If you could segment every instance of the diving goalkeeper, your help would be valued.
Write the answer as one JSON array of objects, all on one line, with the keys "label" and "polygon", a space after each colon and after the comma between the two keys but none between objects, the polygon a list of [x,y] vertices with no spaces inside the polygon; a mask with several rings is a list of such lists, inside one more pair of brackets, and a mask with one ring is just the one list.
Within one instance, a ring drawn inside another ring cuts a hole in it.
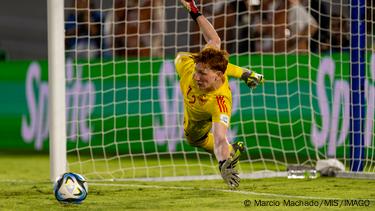
[{"label": "diving goalkeeper", "polygon": [[228,76],[242,79],[249,87],[254,88],[259,84],[264,82],[263,75],[254,72],[228,63],[229,54],[224,50],[220,50],[221,41],[217,33],[209,21],[200,12],[195,4],[194,0],[180,0],[183,5],[189,12],[191,17],[199,26],[207,43],[201,51],[195,54],[191,53],[183,52],[178,53],[175,59],[176,70],[179,76],[181,90],[184,100],[184,130],[185,136],[189,144],[196,147],[200,147],[209,152],[214,153],[218,161],[219,169],[222,177],[227,184],[232,188],[238,187],[240,180],[236,166],[238,162],[240,154],[244,149],[243,143],[239,142],[233,144],[229,144],[226,136],[230,123],[232,104],[232,96],[228,81]]}]

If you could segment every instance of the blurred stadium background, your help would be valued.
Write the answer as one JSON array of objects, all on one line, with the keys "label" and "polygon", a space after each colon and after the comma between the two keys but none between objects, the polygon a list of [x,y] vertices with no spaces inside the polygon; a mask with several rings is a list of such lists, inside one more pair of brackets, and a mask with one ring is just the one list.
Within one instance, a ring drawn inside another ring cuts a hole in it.
[{"label": "blurred stadium background", "polygon": [[[47,53],[47,1],[43,0],[36,0],[32,1],[22,0],[1,2],[0,13],[0,26],[2,30],[0,34],[0,49],[8,60],[29,59],[47,59]],[[334,0],[330,1],[326,0],[319,1],[311,0],[318,5],[323,5],[327,11],[326,19],[330,17],[329,13],[334,14],[339,14],[341,13],[347,17],[349,12],[348,0]],[[166,18],[168,18],[167,27],[169,31],[175,31],[176,20],[179,22],[178,31],[182,32],[186,32],[188,25],[183,22],[187,20],[183,20],[173,19],[177,16],[171,7],[170,12],[166,12]],[[113,1],[103,1],[102,4],[98,4],[99,0],[91,0],[98,7],[101,5],[105,8],[109,8]],[[174,45],[174,39],[170,39],[166,38],[165,46],[170,46]],[[367,11],[367,17],[370,23],[371,21],[372,11]],[[165,1],[167,5],[175,4],[171,1]],[[73,0],[66,0],[66,5],[70,4]],[[369,26],[366,33],[371,34],[371,29]],[[366,1],[368,5],[371,5],[371,1]],[[243,5],[241,5],[241,10],[244,10]],[[23,7],[18,6],[23,4]],[[185,16],[185,14],[180,15]]]},{"label": "blurred stadium background", "polygon": [[[309,9],[317,24],[314,34],[305,47],[287,49],[286,45],[273,43],[266,33],[259,35],[259,28],[278,30],[266,20],[275,14],[264,12],[260,18],[257,10],[261,1],[271,10],[285,6],[287,0],[274,1],[240,0],[216,0],[221,6],[224,1],[227,20],[224,25],[219,14],[217,23],[225,46],[232,55],[232,62],[242,66],[251,66],[265,74],[268,84],[250,93],[246,87],[237,88],[243,101],[234,119],[234,127],[240,139],[247,141],[248,150],[241,161],[241,171],[246,173],[259,170],[286,171],[286,164],[293,163],[314,165],[317,157],[324,159],[336,156],[350,168],[352,144],[343,126],[345,121],[342,116],[336,118],[336,128],[331,125],[323,125],[322,108],[318,104],[317,86],[326,87],[330,118],[334,108],[343,115],[346,86],[339,87],[338,107],[334,107],[334,84],[348,84],[350,61],[349,56],[350,0],[300,0],[303,7]],[[139,46],[135,46],[129,59],[117,58],[112,60],[111,47],[105,46],[87,63],[87,57],[78,58],[76,48],[67,49],[67,71],[70,102],[68,106],[70,114],[84,110],[83,116],[78,117],[73,115],[68,118],[68,152],[70,169],[82,173],[92,179],[134,178],[217,174],[216,160],[211,156],[186,145],[176,131],[180,113],[177,107],[174,113],[162,112],[163,101],[174,102],[175,81],[171,61],[177,51],[196,50],[202,41],[187,14],[174,0],[164,0],[164,20],[161,53],[156,51],[156,59],[140,56]],[[47,0],[13,0],[0,2],[0,167],[0,189],[5,191],[0,196],[0,209],[12,210],[71,209],[78,207],[56,206],[49,178],[47,103],[48,58],[47,39]],[[242,208],[245,200],[263,199],[281,201],[286,198],[300,200],[358,199],[364,199],[374,205],[374,182],[369,180],[353,180],[338,178],[320,178],[316,180],[288,180],[284,178],[249,180],[243,179],[239,192],[229,192],[223,181],[154,182],[115,182],[111,184],[91,183],[89,197],[84,206],[88,209],[118,210],[126,208],[171,210],[176,209],[219,209],[226,210]],[[367,99],[375,105],[375,75],[372,54],[374,47],[374,2],[367,0],[365,13],[366,59],[367,77]],[[366,172],[374,172],[374,117],[370,117],[366,124],[371,125],[367,140],[360,149],[366,149],[364,159],[359,159]],[[93,83],[98,90],[96,101],[97,105],[90,111],[90,94],[81,98],[86,104],[76,104],[74,92],[79,87],[90,91]],[[92,11],[112,12],[115,0],[92,0]],[[328,57],[325,64],[336,64],[336,68],[323,76],[323,83],[317,85],[319,62]],[[335,135],[319,136],[313,140],[311,134],[314,116],[317,122],[317,131],[332,130]],[[205,15],[213,16],[224,7],[215,7],[211,0],[201,0],[207,3]],[[65,0],[67,18],[72,9],[73,0]],[[166,89],[160,92],[158,83],[165,83]],[[128,0],[128,4],[135,8],[135,0]],[[138,75],[142,70],[147,70],[140,80]],[[112,99],[117,99],[119,108],[115,107]],[[156,140],[154,128],[160,129]],[[249,2],[254,6],[253,11],[248,9]],[[160,81],[159,74],[169,80]],[[157,97],[164,92],[165,96],[161,100]],[[155,127],[150,119],[160,123]],[[85,122],[91,122],[92,131]],[[291,33],[283,29],[284,36]],[[280,14],[286,20],[285,11]],[[141,5],[149,0],[140,0]],[[143,46],[147,55],[149,49]],[[164,125],[168,118],[172,121]],[[154,42],[159,43],[157,35]],[[102,118],[109,113],[109,118]],[[117,96],[116,89],[121,92]],[[94,112],[90,116],[86,112]],[[83,119],[89,116],[93,119]]]},{"label": "blurred stadium background", "polygon": [[[255,160],[269,159],[278,165],[278,158],[283,164],[295,159],[299,163],[310,162],[311,158],[316,156],[314,146],[310,142],[312,115],[320,116],[321,111],[312,109],[307,115],[306,122],[301,122],[298,118],[306,117],[306,108],[318,108],[315,100],[319,98],[313,90],[320,60],[327,55],[337,62],[336,79],[346,80],[350,77],[347,68],[350,63],[348,57],[349,43],[350,1],[300,0],[264,1],[238,0],[236,1],[203,1],[205,14],[212,19],[222,37],[225,48],[233,55],[233,62],[243,66],[251,66],[260,71],[264,71],[265,76],[271,79],[267,88],[255,91],[251,97],[251,105],[239,106],[242,111],[254,114],[247,120],[241,113],[235,117],[236,127],[241,128],[241,122],[248,122],[249,132],[242,128],[240,139],[254,138],[263,149],[254,148],[248,157],[256,153]],[[42,0],[1,2],[0,13],[0,26],[2,30],[0,34],[1,70],[3,83],[0,84],[2,90],[15,90],[16,95],[11,92],[2,93],[1,98],[10,100],[2,104],[1,117],[1,128],[8,128],[0,145],[0,149],[5,150],[48,151],[48,135],[46,118],[47,104],[47,72],[47,3]],[[118,105],[128,109],[118,111],[130,116],[131,108],[138,107],[150,113],[149,107],[142,107],[140,99],[132,97],[143,94],[142,83],[137,78],[137,74],[153,84],[164,59],[171,59],[179,51],[197,50],[202,42],[197,29],[184,10],[180,6],[176,7],[176,0],[152,1],[160,6],[152,6],[151,13],[157,16],[145,31],[135,28],[134,38],[140,42],[133,46],[107,46],[103,29],[90,39],[99,43],[88,55],[81,56],[80,52],[69,44],[70,39],[75,43],[77,36],[68,34],[68,26],[66,26],[67,33],[66,54],[71,68],[76,69],[81,66],[83,71],[90,70],[95,84],[101,88],[102,105],[93,117],[103,117],[103,113],[115,111],[105,108],[104,101],[110,104],[116,94],[105,96],[113,89],[106,87],[107,81],[99,77],[121,80],[132,81],[132,90],[125,92],[126,98],[117,97],[120,101]],[[125,142],[132,138],[139,141],[141,136],[151,142],[142,145],[134,145],[135,152],[142,153],[146,145],[156,151],[168,151],[176,140],[161,142],[164,146],[154,146],[151,125],[141,131],[142,120],[133,121],[132,117],[112,115],[107,119],[93,119],[91,123],[102,131],[93,133],[93,148],[97,147],[106,158],[106,150],[101,141],[121,138],[119,142],[108,143],[108,151],[123,149],[124,156],[133,147]],[[316,22],[308,22],[315,26],[308,29],[311,34],[297,35],[296,31],[286,29],[287,22],[286,12],[289,6],[297,4],[309,10]],[[69,138],[73,140],[69,147],[75,148],[72,154],[92,150],[80,145],[88,139],[84,126],[77,126],[83,119],[70,119]],[[373,50],[373,1],[367,1],[365,20],[367,41],[365,49]],[[91,0],[90,7],[91,12],[98,12],[102,19],[100,26],[104,27],[104,15],[112,11],[116,1]],[[73,0],[65,0],[66,25],[74,23],[68,20],[69,15],[75,12]],[[324,144],[320,152],[323,158],[336,155],[335,146]],[[126,7],[136,8],[141,5],[150,9],[149,1],[126,1]],[[299,43],[287,44],[289,34],[305,39]],[[119,76],[101,73],[102,69],[110,69],[112,64],[117,67],[112,69]],[[338,147],[338,154],[346,158],[350,156],[345,147]],[[298,151],[303,151],[304,158],[300,161],[298,156],[294,157]],[[264,109],[265,113],[257,123],[256,116]],[[136,111],[131,115],[143,118],[142,111]],[[297,111],[298,115],[284,115],[290,110]],[[297,100],[315,105],[296,105]],[[114,55],[118,58],[129,58],[129,60],[110,60]],[[372,159],[367,159],[369,168],[373,168]],[[68,82],[81,76],[72,74]],[[286,99],[292,96],[298,96],[296,101]],[[373,154],[371,142],[370,144],[368,156]],[[87,73],[82,75],[88,81],[91,77]],[[150,72],[140,72],[142,68],[149,68]],[[77,61],[81,59],[90,61],[82,64]],[[78,160],[78,169],[85,165]],[[278,25],[271,21],[284,20]],[[107,128],[103,126],[108,121],[112,121]],[[121,72],[124,65],[130,69]],[[262,92],[271,98],[262,98]],[[155,56],[160,59],[152,60],[149,56]],[[144,118],[155,118],[151,110],[151,115]],[[156,115],[163,116],[159,108]],[[331,91],[330,84],[325,84],[327,89]],[[301,140],[297,144],[293,143],[294,139]],[[114,88],[126,90],[126,86]],[[267,102],[277,105],[268,107]],[[277,141],[284,138],[285,142],[281,143]],[[312,79],[312,85],[305,85]],[[76,105],[67,108],[74,110]],[[347,137],[342,138],[349,144]],[[168,93],[174,87],[170,85]],[[138,24],[137,20],[129,23]],[[317,122],[323,121],[319,116]],[[254,113],[253,108],[260,110]],[[371,130],[370,139],[374,136]],[[337,121],[343,123],[344,118]],[[263,157],[263,153],[271,156]],[[280,33],[284,38],[277,37]],[[146,35],[146,41],[141,37]],[[265,139],[269,142],[263,145]],[[323,127],[321,122],[318,129]],[[124,126],[123,122],[130,123]],[[181,145],[179,150],[185,146]]]}]

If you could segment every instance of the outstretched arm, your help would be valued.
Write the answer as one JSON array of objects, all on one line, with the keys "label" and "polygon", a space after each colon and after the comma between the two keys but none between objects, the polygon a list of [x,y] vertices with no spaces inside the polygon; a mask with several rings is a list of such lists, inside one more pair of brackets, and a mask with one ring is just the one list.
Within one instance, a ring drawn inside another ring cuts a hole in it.
[{"label": "outstretched arm", "polygon": [[227,131],[227,128],[223,123],[219,122],[213,122],[212,125],[213,125],[212,129],[214,138],[214,153],[218,161],[226,160],[226,159],[230,158],[230,151],[228,147],[229,143],[228,143],[226,135]]},{"label": "outstretched arm", "polygon": [[258,85],[264,83],[264,78],[262,74],[259,74],[254,71],[244,68],[228,63],[227,69],[226,71],[228,76],[229,76],[242,79],[246,84],[247,86],[251,88],[255,88]]},{"label": "outstretched arm", "polygon": [[206,46],[214,47],[215,48],[220,49],[221,44],[221,40],[216,31],[210,22],[202,15],[197,18],[197,22],[200,28],[207,43]]},{"label": "outstretched arm", "polygon": [[212,25],[206,18],[205,16],[201,14],[194,1],[195,0],[180,0],[181,2],[188,11],[193,19],[198,25],[203,34],[204,38],[207,43],[205,47],[211,47],[215,48],[220,49],[221,44],[221,40],[216,31]]},{"label": "outstretched arm", "polygon": [[[193,20],[196,21],[200,28],[207,43],[205,47],[210,47],[220,49],[221,43],[221,39],[212,25],[200,12],[196,5],[194,0],[180,0],[184,6],[189,12]],[[263,75],[257,73],[253,71],[230,64],[228,64],[227,70],[227,75],[233,77],[240,78],[245,81],[246,84],[251,88],[255,88],[259,84],[264,82]]]}]

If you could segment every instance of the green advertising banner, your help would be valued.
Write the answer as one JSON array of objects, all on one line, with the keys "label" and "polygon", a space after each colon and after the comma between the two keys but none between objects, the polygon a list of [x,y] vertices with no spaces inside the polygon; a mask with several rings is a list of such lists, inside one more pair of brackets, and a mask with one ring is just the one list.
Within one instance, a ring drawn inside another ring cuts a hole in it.
[{"label": "green advertising banner", "polygon": [[[266,83],[253,91],[236,79],[230,81],[233,97],[232,122],[229,135],[231,139],[246,141],[248,148],[253,155],[270,153],[277,154],[281,152],[292,155],[315,156],[315,149],[320,149],[324,154],[341,156],[344,152],[344,145],[348,144],[350,118],[349,105],[350,100],[349,71],[349,56],[345,54],[337,54],[325,57],[315,57],[311,55],[294,56],[290,55],[266,55],[258,56],[248,55],[231,57],[231,63],[250,68],[265,75]],[[176,75],[173,60],[129,60],[123,61],[97,61],[76,63],[67,59],[66,72],[66,89],[68,150],[79,149],[92,151],[104,149],[107,153],[132,153],[178,151],[192,149],[184,143],[182,123],[182,97],[180,93],[178,79]],[[46,61],[0,62],[1,97],[0,122],[2,130],[0,149],[23,149],[41,151],[48,151],[48,66]],[[374,132],[375,64],[372,57],[369,60],[366,88],[367,115],[365,123],[365,146],[373,146]]]}]

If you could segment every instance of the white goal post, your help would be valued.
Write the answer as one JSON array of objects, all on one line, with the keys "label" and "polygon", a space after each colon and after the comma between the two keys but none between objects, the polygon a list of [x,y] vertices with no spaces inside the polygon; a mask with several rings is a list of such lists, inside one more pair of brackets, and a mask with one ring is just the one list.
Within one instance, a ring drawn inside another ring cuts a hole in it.
[{"label": "white goal post", "polygon": [[[51,180],[66,171],[78,172],[91,180],[168,180],[214,179],[220,178],[215,157],[205,151],[189,146],[184,139],[182,97],[173,61],[177,51],[197,51],[203,46],[204,40],[195,23],[177,1],[167,0],[48,0],[49,84],[50,93],[49,110],[51,173]],[[320,160],[335,158],[344,164],[346,170],[340,175],[366,175],[366,179],[374,177],[375,167],[375,82],[374,25],[373,4],[362,1],[292,0],[270,1],[238,0],[208,0],[198,4],[202,12],[212,23],[222,39],[223,47],[231,54],[229,62],[264,74],[266,83],[251,91],[239,80],[231,79],[230,83],[233,94],[233,109],[228,141],[245,141],[246,150],[240,159],[240,170],[242,178],[254,178],[286,175],[287,168],[292,165],[313,166]]]},{"label": "white goal post", "polygon": [[65,81],[65,73],[64,32],[64,1],[58,0],[47,0],[48,28],[48,68],[49,76],[48,80],[49,90],[49,98],[48,107],[49,117],[48,121],[50,126],[49,134],[50,154],[50,171],[51,169],[50,177],[51,181],[55,181],[56,178],[66,172],[66,167],[67,163],[66,156],[66,116],[65,112],[66,108],[65,103]]}]

